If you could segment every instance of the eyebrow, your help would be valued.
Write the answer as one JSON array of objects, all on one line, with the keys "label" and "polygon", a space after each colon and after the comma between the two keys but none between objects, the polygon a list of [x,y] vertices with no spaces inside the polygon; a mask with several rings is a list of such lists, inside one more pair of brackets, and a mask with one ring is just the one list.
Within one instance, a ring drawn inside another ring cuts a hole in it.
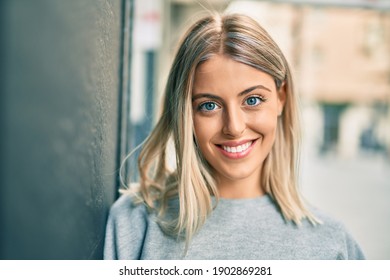
[{"label": "eyebrow", "polygon": [[[254,90],[257,89],[263,89],[270,92],[272,91],[268,88],[262,85],[255,85],[244,90],[239,93],[238,96],[242,96],[248,94]],[[192,96],[192,101],[195,101],[196,99],[203,98],[209,98],[213,99],[222,100],[222,98],[218,96],[208,93],[199,93],[201,94],[196,94],[193,98]]]}]

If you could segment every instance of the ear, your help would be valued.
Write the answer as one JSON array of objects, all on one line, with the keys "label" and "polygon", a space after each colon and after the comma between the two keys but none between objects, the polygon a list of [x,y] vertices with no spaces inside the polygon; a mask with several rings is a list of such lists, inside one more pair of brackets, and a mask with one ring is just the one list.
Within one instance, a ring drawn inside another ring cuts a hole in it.
[{"label": "ear", "polygon": [[287,89],[286,82],[283,82],[279,89],[277,93],[278,97],[277,103],[278,109],[278,116],[281,116],[282,113],[285,105],[286,99],[286,95]]}]

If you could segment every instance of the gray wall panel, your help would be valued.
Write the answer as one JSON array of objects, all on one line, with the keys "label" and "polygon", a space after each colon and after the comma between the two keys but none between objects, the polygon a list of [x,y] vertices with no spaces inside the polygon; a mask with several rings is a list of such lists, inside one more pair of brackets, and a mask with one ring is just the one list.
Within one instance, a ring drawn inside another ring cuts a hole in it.
[{"label": "gray wall panel", "polygon": [[119,90],[121,13],[122,5],[120,0],[97,0],[70,1],[52,0],[22,1],[8,0],[1,3],[3,29],[1,41],[2,47],[2,101],[3,114],[1,133],[2,142],[1,177],[1,232],[0,255],[4,259],[101,259],[107,209],[115,198],[115,191]]}]

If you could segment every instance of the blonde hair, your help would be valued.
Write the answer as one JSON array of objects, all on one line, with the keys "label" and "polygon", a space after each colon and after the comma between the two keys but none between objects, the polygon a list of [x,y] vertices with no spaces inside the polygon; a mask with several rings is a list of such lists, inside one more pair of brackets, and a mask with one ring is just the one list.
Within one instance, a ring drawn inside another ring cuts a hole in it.
[{"label": "blonde hair", "polygon": [[[279,48],[264,29],[255,21],[247,16],[235,14],[221,16],[217,14],[201,19],[191,26],[181,41],[170,71],[165,91],[162,116],[142,147],[139,158],[140,185],[136,192],[149,209],[156,211],[160,226],[168,234],[179,237],[184,235],[187,247],[194,233],[199,230],[213,209],[212,196],[218,197],[218,192],[208,164],[195,144],[191,97],[196,67],[201,63],[216,54],[223,54],[239,62],[249,65],[269,74],[274,78],[277,87],[286,86],[286,101],[282,115],[278,119],[278,130],[273,148],[265,160],[262,170],[262,187],[277,203],[285,219],[300,224],[302,219],[307,218],[313,223],[317,221],[305,207],[298,190],[297,182],[298,148],[300,133],[298,114],[297,98],[294,92],[292,77],[287,61]],[[167,164],[167,149],[169,140],[173,140],[176,158],[176,168],[170,171]],[[169,199],[177,196],[179,200],[179,210],[176,217],[167,219],[166,215]]]}]

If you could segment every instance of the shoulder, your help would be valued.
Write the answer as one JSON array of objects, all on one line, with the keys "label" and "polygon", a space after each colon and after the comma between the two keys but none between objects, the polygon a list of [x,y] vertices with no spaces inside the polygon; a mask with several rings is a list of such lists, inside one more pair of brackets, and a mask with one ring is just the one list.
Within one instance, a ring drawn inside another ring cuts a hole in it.
[{"label": "shoulder", "polygon": [[345,227],[343,223],[339,220],[333,217],[333,216],[326,212],[322,210],[315,207],[311,207],[310,210],[313,214],[320,222],[321,226],[331,230],[341,231],[345,231]]},{"label": "shoulder", "polygon": [[105,259],[135,259],[139,258],[143,244],[144,237],[147,230],[150,216],[146,206],[141,203],[135,203],[134,198],[126,194],[122,194],[110,208],[106,230],[105,249],[104,255]]},{"label": "shoulder", "polygon": [[136,201],[134,197],[128,194],[122,194],[115,202],[111,207],[109,213],[109,221],[119,230],[132,230],[137,229],[139,231],[146,228],[149,218],[149,212],[147,207],[144,203]]},{"label": "shoulder", "polygon": [[116,217],[127,216],[131,215],[132,216],[139,216],[139,215],[143,216],[147,214],[147,208],[143,203],[139,203],[135,201],[134,197],[128,194],[122,194],[114,203],[111,207],[110,210],[110,216]]},{"label": "shoulder", "polygon": [[337,258],[340,259],[364,259],[365,257],[359,245],[352,235],[346,227],[344,223],[325,212],[317,208],[312,207],[311,211],[313,214],[321,223],[315,226],[315,230],[319,233],[324,244],[331,246],[337,246],[339,252]]}]

